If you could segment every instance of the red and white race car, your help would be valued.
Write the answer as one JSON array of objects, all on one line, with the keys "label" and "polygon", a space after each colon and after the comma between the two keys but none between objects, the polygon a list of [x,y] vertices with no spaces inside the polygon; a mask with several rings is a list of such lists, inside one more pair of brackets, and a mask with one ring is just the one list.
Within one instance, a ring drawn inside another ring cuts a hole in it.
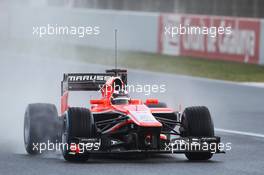
[{"label": "red and white race car", "polygon": [[[61,83],[61,116],[58,117],[56,106],[52,104],[41,103],[29,104],[25,112],[24,125],[24,139],[26,151],[30,154],[38,154],[41,146],[48,143],[59,144],[64,158],[69,161],[86,161],[91,154],[120,153],[142,153],[146,154],[163,153],[184,153],[189,160],[207,160],[211,158],[214,153],[221,153],[222,151],[217,148],[221,138],[215,136],[213,123],[208,109],[203,106],[189,107],[185,109],[183,113],[179,112],[167,107],[165,103],[161,103],[158,99],[148,99],[144,101],[137,99],[130,98],[125,87],[127,83],[127,71],[118,69],[106,70],[106,73],[73,73],[65,74]],[[100,91],[101,95],[101,99],[90,99],[90,108],[76,107],[70,107],[68,104],[68,96],[71,91]],[[215,146],[213,150],[211,145]]]}]

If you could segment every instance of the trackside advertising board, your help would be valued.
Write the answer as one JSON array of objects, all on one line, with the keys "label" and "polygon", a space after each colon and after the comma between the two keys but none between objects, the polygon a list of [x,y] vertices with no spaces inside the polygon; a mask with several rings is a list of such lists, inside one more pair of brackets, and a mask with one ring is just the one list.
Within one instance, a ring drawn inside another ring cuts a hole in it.
[{"label": "trackside advertising board", "polygon": [[[164,54],[188,56],[206,58],[214,60],[223,60],[240,62],[258,64],[260,59],[259,57],[260,49],[260,20],[255,19],[226,17],[215,17],[200,15],[181,15],[161,14],[159,21],[161,34],[159,34],[158,45],[159,45],[158,52]],[[212,30],[208,33],[198,33],[198,28],[202,29],[207,28],[214,28],[223,30],[224,29],[231,29],[231,33],[230,31],[223,33]],[[197,32],[187,33],[187,29],[192,27],[197,28]],[[177,28],[176,32],[172,30],[170,26]],[[179,32],[180,27],[185,29]]]}]

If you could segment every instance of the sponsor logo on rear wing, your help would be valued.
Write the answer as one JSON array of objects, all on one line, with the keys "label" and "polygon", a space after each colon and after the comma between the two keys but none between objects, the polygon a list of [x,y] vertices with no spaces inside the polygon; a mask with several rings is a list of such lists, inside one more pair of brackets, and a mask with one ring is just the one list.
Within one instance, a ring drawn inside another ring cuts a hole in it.
[{"label": "sponsor logo on rear wing", "polygon": [[111,70],[106,70],[106,73],[70,73],[64,74],[63,79],[63,81],[61,83],[61,91],[62,95],[63,95],[65,91],[95,91],[99,90],[101,86],[105,84],[106,82],[110,77],[117,76],[121,78],[126,85],[127,79],[127,71],[125,70],[117,69],[113,69]]},{"label": "sponsor logo on rear wing", "polygon": [[99,90],[101,85],[105,84],[108,79],[113,76],[114,76],[114,74],[104,73],[96,73],[98,74],[90,73],[92,74],[86,73],[71,73],[69,74],[64,74],[64,77],[61,86],[61,90],[62,96],[65,91],[95,91]]},{"label": "sponsor logo on rear wing", "polygon": [[67,81],[70,82],[99,82],[97,81],[102,82],[102,81],[105,82],[113,75],[106,74],[108,75],[103,74],[105,75],[93,74],[82,74],[84,75],[76,74],[68,74],[68,76]]}]

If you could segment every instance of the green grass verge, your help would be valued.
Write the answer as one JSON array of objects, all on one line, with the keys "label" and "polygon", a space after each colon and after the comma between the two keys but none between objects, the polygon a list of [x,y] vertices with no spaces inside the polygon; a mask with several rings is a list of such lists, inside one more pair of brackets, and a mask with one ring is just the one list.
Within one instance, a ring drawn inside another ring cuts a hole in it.
[{"label": "green grass verge", "polygon": [[[219,61],[215,61],[203,59],[187,57],[179,57],[162,55],[145,53],[139,53],[124,51],[118,51],[118,67],[138,69],[159,72],[171,73],[216,79],[243,82],[264,82],[264,66],[231,62]],[[74,60],[78,59],[85,62],[114,66],[114,50],[107,50],[91,48],[80,46],[67,45],[62,43],[56,44],[48,42],[18,41],[14,41],[11,46],[13,52],[28,54],[38,55],[49,58],[57,57]]]},{"label": "green grass verge", "polygon": [[[234,81],[243,82],[264,82],[264,66],[255,65],[239,63],[222,61],[215,61],[203,59],[187,57],[179,57],[162,55],[145,53],[140,53],[128,52],[122,51],[124,52],[119,52],[118,59],[118,66],[122,67],[145,70],[160,72],[180,74],[215,79]],[[82,48],[77,48],[79,57],[83,60],[90,62],[99,64],[112,65],[114,66],[114,55],[113,51],[105,50],[92,49]]]}]

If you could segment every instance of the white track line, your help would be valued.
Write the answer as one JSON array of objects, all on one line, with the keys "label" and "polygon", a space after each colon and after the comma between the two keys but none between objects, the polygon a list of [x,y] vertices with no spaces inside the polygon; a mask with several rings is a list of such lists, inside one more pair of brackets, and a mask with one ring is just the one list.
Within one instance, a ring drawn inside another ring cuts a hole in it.
[{"label": "white track line", "polygon": [[249,136],[258,137],[264,138],[264,134],[254,133],[250,132],[246,132],[233,130],[223,129],[219,128],[215,128],[215,131],[223,132],[227,133],[236,134]]}]

